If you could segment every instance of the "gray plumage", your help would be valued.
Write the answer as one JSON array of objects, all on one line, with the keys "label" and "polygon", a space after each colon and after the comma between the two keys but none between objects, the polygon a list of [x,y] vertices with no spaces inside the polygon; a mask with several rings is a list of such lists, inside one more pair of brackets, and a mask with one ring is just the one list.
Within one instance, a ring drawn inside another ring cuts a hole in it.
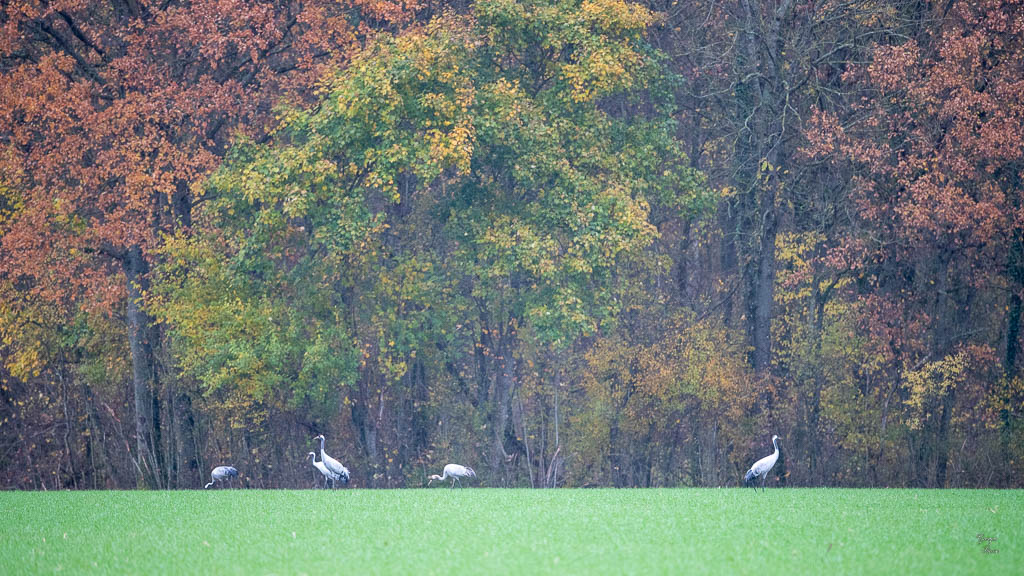
[{"label": "gray plumage", "polygon": [[349,470],[345,467],[337,460],[329,456],[325,451],[325,437],[321,434],[314,438],[320,442],[320,451],[321,461],[327,470],[337,475],[342,482],[347,485],[350,478]]},{"label": "gray plumage", "polygon": [[447,464],[443,470],[443,475],[430,475],[428,482],[428,487],[433,480],[443,481],[449,478],[453,479],[451,489],[453,489],[457,481],[461,489],[461,478],[476,478],[475,471],[471,468],[456,464]]},{"label": "gray plumage", "polygon": [[769,471],[773,468],[779,457],[778,436],[772,436],[772,442],[775,449],[773,453],[755,462],[747,472],[744,477],[744,484],[752,486],[756,490],[756,479],[761,477],[762,485],[762,491],[764,491],[767,478]]},{"label": "gray plumage", "polygon": [[223,482],[228,481],[232,478],[238,476],[238,472],[236,468],[229,466],[218,466],[213,469],[211,473],[211,482],[206,484],[204,487],[206,489],[210,488],[216,482]]}]

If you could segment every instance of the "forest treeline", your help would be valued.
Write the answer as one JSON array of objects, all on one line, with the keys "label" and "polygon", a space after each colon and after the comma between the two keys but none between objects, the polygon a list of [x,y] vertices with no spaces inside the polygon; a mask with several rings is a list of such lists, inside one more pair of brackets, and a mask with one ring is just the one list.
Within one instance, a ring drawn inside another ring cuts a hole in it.
[{"label": "forest treeline", "polygon": [[205,0],[22,0],[0,6],[0,487],[21,489],[198,488],[216,464],[234,464],[249,487],[310,487],[318,474],[304,458],[321,432],[358,487],[420,486],[449,461],[472,466],[487,486],[734,486],[779,434],[783,453],[770,482],[801,486],[1021,487],[1024,468],[1024,372],[1020,356],[1024,257],[1024,0],[893,0],[476,0],[339,0],[328,2]]}]

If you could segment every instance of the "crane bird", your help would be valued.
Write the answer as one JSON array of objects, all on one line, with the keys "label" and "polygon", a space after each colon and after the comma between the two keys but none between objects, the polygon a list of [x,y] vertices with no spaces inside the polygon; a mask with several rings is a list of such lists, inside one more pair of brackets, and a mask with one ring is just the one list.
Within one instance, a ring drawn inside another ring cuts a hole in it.
[{"label": "crane bird", "polygon": [[755,462],[747,472],[744,478],[744,483],[753,486],[756,492],[756,485],[755,481],[759,476],[762,480],[762,491],[764,491],[768,473],[773,468],[777,461],[779,456],[779,448],[777,442],[779,437],[773,434],[772,442],[775,449],[773,453]]},{"label": "crane bird", "polygon": [[340,462],[326,454],[324,449],[325,443],[325,437],[321,434],[313,439],[320,441],[320,449],[321,463],[326,469],[334,474],[338,475],[338,477],[344,484],[348,484],[350,477],[349,470],[343,466]]},{"label": "crane bird", "polygon": [[207,489],[214,485],[214,483],[219,481],[222,482],[228,481],[232,478],[238,476],[238,472],[236,468],[229,466],[216,466],[211,473],[211,482],[205,485],[203,489]]},{"label": "crane bird", "polygon": [[312,458],[312,462],[314,466],[325,477],[324,486],[326,489],[328,479],[331,483],[332,488],[334,488],[335,481],[339,479],[340,475],[329,470],[322,461],[316,461],[316,452],[309,452],[307,456]]},{"label": "crane bird", "polygon": [[476,477],[475,471],[471,468],[455,464],[448,464],[444,467],[442,476],[434,474],[429,477],[428,487],[433,480],[443,481],[448,478],[452,478],[452,489],[454,488],[457,481],[461,489],[462,486],[460,478],[467,478]]}]

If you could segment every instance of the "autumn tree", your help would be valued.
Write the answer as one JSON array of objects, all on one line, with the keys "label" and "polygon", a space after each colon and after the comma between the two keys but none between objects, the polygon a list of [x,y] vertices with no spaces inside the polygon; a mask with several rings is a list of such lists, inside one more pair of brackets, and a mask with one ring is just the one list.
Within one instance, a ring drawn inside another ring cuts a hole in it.
[{"label": "autumn tree", "polygon": [[472,2],[245,3],[227,1],[90,3],[70,1],[4,3],[0,17],[0,482],[15,488],[194,487],[211,457],[232,461],[252,487],[311,487],[317,471],[295,462],[318,432],[328,435],[328,450],[350,465],[356,487],[414,486],[442,460],[475,464],[483,484],[531,486],[735,485],[776,433],[785,439],[773,482],[803,486],[1017,486],[1024,454],[1021,318],[1024,299],[1024,210],[1021,205],[1022,31],[1021,1],[817,0],[647,0],[487,0]]},{"label": "autumn tree", "polygon": [[[1020,319],[1021,167],[1021,147],[1015,144],[1024,128],[1024,93],[1021,86],[1022,6],[1018,1],[991,1],[978,3],[949,3],[926,10],[920,30],[907,40],[876,46],[869,65],[850,68],[844,80],[872,87],[873,95],[843,115],[827,112],[817,117],[812,134],[813,150],[825,158],[831,153],[851,159],[855,168],[850,177],[861,232],[845,238],[846,261],[861,269],[862,289],[871,303],[865,321],[884,325],[881,314],[898,317],[902,328],[889,342],[895,369],[894,393],[914,411],[910,421],[916,482],[930,487],[950,484],[951,437],[956,431],[977,442],[985,427],[965,428],[964,411],[973,412],[983,422],[992,418],[979,409],[979,398],[962,378],[972,370],[991,382],[997,349],[1005,378],[1017,377]],[[1000,395],[1010,389],[988,384],[988,394]],[[1004,411],[1004,427],[1017,419]],[[998,321],[992,310],[1006,311]]]},{"label": "autumn tree", "polygon": [[[820,355],[828,303],[838,295],[850,272],[828,266],[825,258],[845,237],[850,204],[847,181],[837,166],[808,159],[800,152],[806,143],[807,120],[819,110],[848,110],[861,93],[842,82],[850,63],[866,59],[872,44],[905,35],[908,27],[925,23],[913,15],[915,2],[734,1],[705,3],[651,3],[669,14],[657,42],[672,54],[673,65],[687,81],[681,85],[681,140],[711,183],[724,191],[716,223],[680,230],[680,249],[673,257],[681,300],[699,314],[718,314],[728,328],[738,331],[749,347],[748,363],[757,374],[749,392],[760,397],[753,407],[764,427],[780,428],[798,435],[776,470],[783,476],[791,459],[810,475],[821,457],[815,451],[827,444],[820,434],[821,392],[825,383],[824,359],[810,361],[806,367],[791,365],[794,345],[808,344],[808,355]],[[795,250],[800,250],[801,278],[810,273],[805,292],[795,294],[791,267]],[[806,322],[805,340],[792,340],[793,322]]]},{"label": "autumn tree", "polygon": [[[298,327],[300,343],[286,381],[309,372],[316,386],[341,387],[367,450],[379,416],[388,410],[389,389],[424,358],[439,357],[452,376],[475,375],[473,397],[490,440],[485,452],[498,475],[511,455],[506,443],[523,342],[561,347],[598,330],[618,312],[606,288],[617,261],[648,245],[656,232],[647,219],[651,203],[682,211],[701,194],[696,177],[672,138],[670,91],[660,78],[658,59],[644,44],[642,35],[655,16],[637,6],[614,0],[523,3],[497,0],[477,3],[471,17],[444,16],[423,27],[374,42],[342,72],[324,80],[321,99],[314,108],[289,110],[272,144],[238,144],[227,166],[212,179],[200,236],[168,244],[168,262],[183,261],[186,280],[168,289],[166,319],[175,325],[181,358],[197,358],[206,368],[196,374],[211,387],[222,381],[237,385],[273,367],[263,362],[232,370],[243,361],[236,345],[213,345],[207,336],[234,328],[208,312],[226,306],[272,306],[260,315]],[[325,342],[331,356],[354,358],[358,366],[333,378],[310,369],[311,344]],[[257,342],[268,337],[264,329],[231,333],[230,342]],[[422,214],[434,214],[438,227],[412,225]],[[430,235],[429,245],[408,241],[412,234]],[[295,314],[297,301],[322,303]],[[267,296],[275,286],[285,286],[283,298]],[[377,453],[367,452],[371,469],[378,469]],[[213,304],[194,295],[215,293]],[[398,229],[405,241],[389,236]]]},{"label": "autumn tree", "polygon": [[[16,216],[4,223],[0,275],[18,289],[7,293],[17,303],[28,299],[56,306],[62,324],[79,312],[124,315],[132,365],[135,454],[148,486],[176,483],[162,444],[176,440],[162,437],[161,415],[177,418],[179,397],[158,360],[162,338],[145,309],[149,274],[160,235],[191,226],[195,184],[218,163],[233,131],[240,129],[256,137],[263,133],[272,106],[281,98],[305,99],[313,79],[344,62],[349,48],[374,25],[399,26],[408,22],[415,6],[368,2],[304,5],[270,2],[246,3],[205,0],[190,2],[12,2],[0,9],[0,115],[3,127],[0,181],[19,190],[22,204]],[[366,18],[356,27],[348,16],[363,13]]]}]

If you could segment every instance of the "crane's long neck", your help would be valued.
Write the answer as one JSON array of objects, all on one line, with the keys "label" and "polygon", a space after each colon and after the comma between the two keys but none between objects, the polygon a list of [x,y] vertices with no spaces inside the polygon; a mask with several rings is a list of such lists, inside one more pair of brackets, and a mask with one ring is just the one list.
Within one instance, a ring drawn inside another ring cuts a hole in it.
[{"label": "crane's long neck", "polygon": [[779,449],[777,443],[777,439],[773,439],[773,445],[775,449],[774,451],[774,455],[777,457],[779,453]]},{"label": "crane's long neck", "polygon": [[447,470],[445,469],[442,474],[441,479],[442,481],[446,479],[448,476]]},{"label": "crane's long neck", "polygon": [[321,452],[321,462],[324,458],[324,452],[325,440],[322,436],[319,440],[320,444]]}]

